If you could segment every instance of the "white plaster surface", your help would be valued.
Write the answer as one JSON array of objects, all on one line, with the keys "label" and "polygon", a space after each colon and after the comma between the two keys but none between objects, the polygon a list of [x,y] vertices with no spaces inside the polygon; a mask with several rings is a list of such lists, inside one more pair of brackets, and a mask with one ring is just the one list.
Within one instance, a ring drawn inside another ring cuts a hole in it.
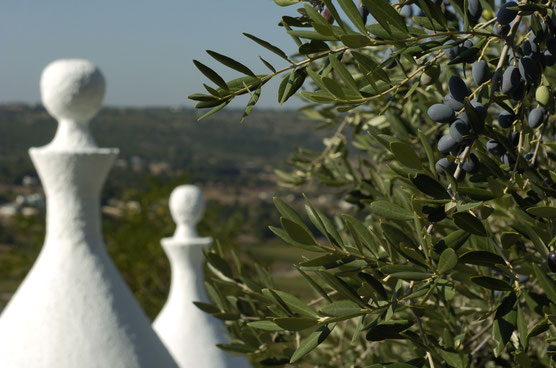
[{"label": "white plaster surface", "polygon": [[40,82],[41,97],[44,105],[48,112],[59,121],[59,125],[55,136],[49,146],[61,150],[75,149],[84,150],[98,147],[89,132],[88,125],[90,119],[99,111],[105,92],[105,80],[100,70],[89,61],[80,59],[61,59],[50,63],[43,71]]},{"label": "white plaster surface", "polygon": [[199,367],[208,368],[241,368],[250,366],[244,357],[231,355],[216,347],[216,343],[225,343],[224,334],[226,330],[224,325],[217,319],[199,309],[194,305],[193,301],[209,302],[204,287],[203,267],[204,259],[201,247],[211,245],[212,239],[198,237],[195,226],[203,216],[204,204],[202,193],[195,185],[181,185],[174,189],[170,197],[170,211],[177,226],[173,237],[162,239],[161,243],[170,261],[172,272],[171,285],[168,299],[162,310],[155,320],[153,326],[176,360],[180,368]]},{"label": "white plaster surface", "polygon": [[[149,321],[107,254],[102,240],[99,203],[100,191],[117,153],[116,149],[98,149],[85,128],[76,133],[79,142],[62,139],[43,147],[30,149],[30,155],[36,167],[47,197],[46,237],[42,251],[29,273],[0,316],[0,368],[91,368],[95,367],[126,368],[178,367],[175,362],[150,325]],[[99,70],[87,62],[80,60],[67,60],[50,64],[43,74],[41,85],[44,101],[49,111],[58,118],[77,126],[86,127],[86,122],[98,111],[104,91],[104,82]],[[64,127],[61,122],[57,136]],[[63,81],[66,76],[72,83]]]}]

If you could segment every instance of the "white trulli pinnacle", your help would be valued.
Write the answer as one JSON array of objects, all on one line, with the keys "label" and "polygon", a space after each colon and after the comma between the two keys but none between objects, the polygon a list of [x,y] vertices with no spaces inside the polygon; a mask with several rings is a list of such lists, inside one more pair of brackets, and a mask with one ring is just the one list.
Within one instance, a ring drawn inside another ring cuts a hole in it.
[{"label": "white trulli pinnacle", "polygon": [[208,302],[203,283],[203,259],[202,247],[211,244],[212,238],[199,238],[195,226],[202,218],[204,210],[204,203],[202,193],[195,185],[182,185],[175,188],[170,197],[169,207],[173,218],[177,225],[174,237],[162,239],[161,243],[170,261],[172,272],[171,286],[168,299],[162,310],[154,322],[154,328],[168,348],[181,368],[197,367],[210,368],[240,368],[249,366],[245,358],[227,354],[215,345],[226,341],[222,336],[226,327],[213,317],[197,308],[192,302],[197,301]]},{"label": "white trulli pinnacle", "polygon": [[89,121],[99,111],[105,92],[105,80],[100,70],[93,64],[87,60],[75,59],[62,59],[50,63],[43,71],[40,82],[41,94],[43,103],[48,112],[59,121],[59,125],[55,136],[49,147],[61,150],[67,150],[76,149],[80,150],[96,148],[97,146],[88,129]]},{"label": "white trulli pinnacle", "polygon": [[[172,192],[169,201],[169,206],[172,217],[176,225],[176,229],[172,239],[186,241],[190,239],[198,240],[198,236],[196,226],[204,215],[205,205],[201,190],[197,187],[193,185],[182,185],[175,188]],[[211,239],[206,240],[210,242]]]},{"label": "white trulli pinnacle", "polygon": [[99,69],[86,60],[60,60],[52,63],[44,70],[41,80],[41,90],[44,103],[49,112],[60,121],[55,140],[43,147],[30,149],[30,154],[40,177],[47,197],[46,235],[43,248],[33,267],[0,316],[0,368],[91,368],[95,367],[128,368],[177,367],[175,361],[151,327],[150,322],[126,285],[106,252],[102,238],[99,201],[101,189],[118,149],[98,148],[88,131],[88,122],[99,109],[104,93],[104,79]]}]

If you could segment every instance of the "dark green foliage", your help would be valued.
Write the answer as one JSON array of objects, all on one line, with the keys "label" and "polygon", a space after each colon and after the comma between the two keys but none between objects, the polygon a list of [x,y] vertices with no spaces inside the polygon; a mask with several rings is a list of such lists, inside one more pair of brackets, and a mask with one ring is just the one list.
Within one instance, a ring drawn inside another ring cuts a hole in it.
[{"label": "dark green foliage", "polygon": [[[549,366],[546,347],[553,339],[556,310],[556,283],[544,263],[553,247],[556,187],[554,128],[551,117],[555,108],[550,93],[556,80],[556,72],[552,69],[556,30],[553,4],[545,2],[499,3],[473,0],[444,2],[423,0],[405,4],[375,0],[301,1],[304,5],[297,18],[289,19],[286,31],[304,46],[305,55],[292,55],[293,64],[284,66],[284,75],[303,68],[307,74],[297,94],[308,103],[299,113],[331,129],[322,152],[300,151],[289,161],[293,167],[289,173],[279,172],[282,183],[291,187],[315,183],[333,188],[351,207],[342,210],[324,203],[318,211],[307,201],[305,215],[294,215],[278,204],[278,210],[286,220],[271,229],[297,252],[304,251],[295,266],[302,280],[316,291],[304,299],[319,317],[296,314],[265,293],[257,291],[264,282],[259,276],[237,271],[233,297],[256,306],[239,316],[240,323],[253,323],[272,330],[232,329],[234,338],[244,341],[254,334],[251,357],[256,361],[303,361],[306,366],[338,367],[427,366],[444,367]],[[362,5],[366,6],[375,21],[365,26]],[[538,118],[527,119],[529,112],[538,110],[537,103],[544,109]],[[212,285],[225,289],[233,287],[213,279]],[[410,6],[423,13],[412,18]],[[313,188],[306,198],[318,197]],[[226,309],[239,313],[234,305]],[[318,14],[330,14],[326,20]]]}]

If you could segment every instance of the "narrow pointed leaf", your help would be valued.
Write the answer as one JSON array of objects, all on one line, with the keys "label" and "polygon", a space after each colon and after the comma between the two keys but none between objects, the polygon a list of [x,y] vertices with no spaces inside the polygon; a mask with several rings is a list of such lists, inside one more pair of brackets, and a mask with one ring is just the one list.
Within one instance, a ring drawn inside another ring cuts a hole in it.
[{"label": "narrow pointed leaf", "polygon": [[410,168],[417,169],[421,169],[422,167],[421,161],[419,157],[415,151],[408,143],[400,142],[391,142],[390,145],[390,149],[394,155],[397,160],[404,165]]},{"label": "narrow pointed leaf", "polygon": [[552,303],[556,304],[556,283],[542,270],[534,262],[532,265],[536,277],[541,287],[541,288]]},{"label": "narrow pointed leaf", "polygon": [[239,123],[243,123],[247,117],[251,112],[253,108],[259,99],[261,92],[261,87],[259,87],[252,96],[249,101],[245,109],[241,119]]},{"label": "narrow pointed leaf", "polygon": [[205,118],[210,116],[215,113],[223,109],[230,101],[229,100],[214,108],[207,113],[198,118],[199,121]]},{"label": "narrow pointed leaf", "polygon": [[276,73],[276,70],[272,64],[271,64],[263,58],[259,56],[259,59],[264,63],[267,68],[271,70],[271,72]]},{"label": "narrow pointed leaf", "polygon": [[377,215],[386,219],[400,220],[404,221],[413,220],[415,215],[410,211],[395,204],[388,201],[382,200],[371,202],[370,207]]},{"label": "narrow pointed leaf", "polygon": [[366,35],[367,31],[357,8],[352,0],[338,0],[341,7],[344,11],[347,16],[360,32]]},{"label": "narrow pointed leaf", "polygon": [[327,8],[330,12],[335,20],[343,31],[347,33],[351,31],[347,25],[343,22],[342,18],[332,2],[332,0],[323,0]]},{"label": "narrow pointed leaf", "polygon": [[440,257],[438,264],[437,271],[440,273],[444,273],[450,270],[456,266],[458,262],[458,257],[455,251],[451,248],[447,248],[447,249],[443,251]]},{"label": "narrow pointed leaf", "polygon": [[429,176],[424,174],[418,174],[415,176],[410,177],[411,182],[422,192],[436,199],[449,199],[451,198],[449,194],[442,184],[437,181]]},{"label": "narrow pointed leaf", "polygon": [[211,50],[205,51],[212,57],[224,65],[241,73],[254,77],[256,76],[249,68],[237,61],[229,57]]},{"label": "narrow pointed leaf", "polygon": [[491,267],[497,264],[504,264],[503,258],[498,255],[491,252],[485,251],[469,251],[460,256],[459,260],[464,263],[482,266],[489,266]]},{"label": "narrow pointed leaf", "polygon": [[344,65],[337,57],[333,55],[329,55],[329,59],[332,66],[334,70],[348,87],[357,93],[359,93],[357,84],[351,74]]},{"label": "narrow pointed leaf", "polygon": [[318,314],[306,304],[298,298],[291,294],[275,289],[271,289],[290,309],[291,311],[300,315],[309,317],[318,318]]},{"label": "narrow pointed leaf", "polygon": [[245,36],[272,52],[290,62],[290,61],[286,54],[279,48],[273,45],[268,42],[248,33],[243,33]]},{"label": "narrow pointed leaf", "polygon": [[362,2],[367,8],[371,14],[377,21],[388,33],[392,34],[392,28],[394,28],[399,32],[408,35],[408,30],[404,19],[390,4],[387,0],[363,0]]},{"label": "narrow pointed leaf", "polygon": [[412,321],[404,320],[392,320],[387,322],[381,323],[375,326],[370,328],[366,335],[366,339],[370,341],[381,341],[387,339],[397,339],[404,338],[398,334],[414,325]]},{"label": "narrow pointed leaf", "polygon": [[452,218],[454,219],[454,223],[460,228],[464,230],[469,232],[469,233],[481,236],[487,236],[486,230],[482,222],[478,218],[467,212],[457,212],[452,214]]},{"label": "narrow pointed leaf", "polygon": [[282,328],[275,323],[271,321],[263,320],[264,321],[259,321],[249,322],[246,324],[250,327],[266,331],[272,331],[270,332],[279,331],[283,331],[283,328]]},{"label": "narrow pointed leaf", "polygon": [[291,365],[306,355],[314,349],[326,339],[331,332],[335,326],[335,323],[329,326],[325,325],[321,326],[314,332],[302,341],[299,346],[293,354],[290,359]]},{"label": "narrow pointed leaf", "polygon": [[228,91],[228,87],[226,83],[214,70],[207,66],[196,60],[192,60],[195,65],[199,70],[203,74],[217,85],[223,89]]},{"label": "narrow pointed leaf", "polygon": [[540,207],[531,207],[526,210],[529,214],[539,217],[550,218],[556,218],[556,208],[554,207],[538,206]]},{"label": "narrow pointed leaf", "polygon": [[316,243],[314,239],[311,234],[307,230],[300,226],[296,223],[286,218],[282,217],[280,221],[284,229],[293,240],[301,244],[306,245],[315,245]]},{"label": "narrow pointed leaf", "polygon": [[318,323],[317,319],[302,317],[287,317],[285,318],[275,318],[273,321],[280,327],[287,330],[292,331],[299,331],[316,326]]},{"label": "narrow pointed leaf", "polygon": [[471,281],[480,286],[493,290],[497,290],[508,291],[513,290],[512,286],[505,281],[487,276],[477,276],[471,278]]},{"label": "narrow pointed leaf", "polygon": [[337,317],[353,316],[361,313],[361,307],[357,304],[349,300],[339,300],[341,301],[336,301],[330,304],[324,305],[320,310],[321,313],[328,316]]}]

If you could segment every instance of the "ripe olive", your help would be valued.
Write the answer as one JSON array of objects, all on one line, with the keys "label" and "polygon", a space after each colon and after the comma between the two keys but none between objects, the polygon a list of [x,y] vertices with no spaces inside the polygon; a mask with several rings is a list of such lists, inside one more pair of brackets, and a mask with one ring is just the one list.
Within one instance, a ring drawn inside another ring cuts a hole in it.
[{"label": "ripe olive", "polygon": [[528,124],[530,128],[535,129],[541,125],[544,121],[546,113],[546,111],[543,107],[539,107],[531,110],[528,117]]},{"label": "ripe olive", "polygon": [[547,264],[549,268],[552,272],[556,272],[556,251],[551,251],[548,255],[547,260]]},{"label": "ripe olive", "polygon": [[546,66],[552,66],[556,63],[556,59],[553,55],[549,50],[546,50],[543,54],[543,61]]},{"label": "ripe olive", "polygon": [[516,118],[517,117],[513,114],[506,111],[504,111],[499,114],[498,118],[498,122],[501,128],[507,128],[511,127]]},{"label": "ripe olive", "polygon": [[510,27],[509,25],[502,25],[498,23],[494,24],[493,33],[499,36],[503,36],[504,37],[509,33]]},{"label": "ripe olive", "polygon": [[443,175],[445,174],[443,170],[441,169],[443,168],[449,172],[450,174],[454,173],[457,167],[456,163],[452,161],[451,162],[448,158],[444,157],[437,161],[435,165],[435,169],[438,175]]},{"label": "ripe olive", "polygon": [[507,153],[502,154],[500,158],[501,162],[506,165],[510,166],[514,166],[515,162],[515,160],[506,152]]},{"label": "ripe olive", "polygon": [[450,126],[449,130],[450,136],[459,144],[463,144],[467,139],[470,133],[471,129],[470,124],[465,122],[460,119],[456,119]]},{"label": "ripe olive", "polygon": [[516,131],[512,131],[508,133],[507,138],[509,141],[513,146],[517,146],[519,142],[520,134],[520,133]]},{"label": "ripe olive", "polygon": [[521,76],[518,68],[513,66],[509,66],[504,72],[502,76],[501,88],[501,92],[506,94],[510,92],[518,86],[520,82]]},{"label": "ripe olive", "polygon": [[501,155],[507,152],[503,145],[499,142],[495,140],[491,139],[492,140],[487,141],[486,148],[489,153],[496,155]]},{"label": "ripe olive", "polygon": [[472,75],[474,80],[477,85],[480,85],[484,83],[490,79],[490,74],[491,76],[490,70],[488,64],[485,60],[479,60],[481,61],[476,61],[472,66]]},{"label": "ripe olive", "polygon": [[530,40],[526,40],[523,45],[523,51],[524,55],[526,55],[530,56],[534,54],[538,53],[539,49],[537,44],[532,40],[528,39]]},{"label": "ripe olive", "polygon": [[476,99],[472,99],[470,102],[471,105],[477,113],[482,120],[484,120],[485,119],[487,115],[487,111],[486,107],[482,104]]},{"label": "ripe olive", "polygon": [[496,15],[498,23],[502,25],[509,25],[514,19],[517,15],[518,12],[515,10],[511,10],[507,8],[512,7],[518,6],[517,5],[517,3],[513,1],[509,1],[501,6]]},{"label": "ripe olive", "polygon": [[451,108],[455,111],[458,111],[464,108],[464,103],[456,100],[454,98],[449,92],[444,98],[444,104],[448,105]]},{"label": "ripe olive", "polygon": [[[453,59],[459,55],[461,50],[459,44],[449,48],[447,48],[443,50],[445,55],[450,59],[452,60]],[[446,45],[454,44],[457,41],[452,40],[448,40],[445,44]]]},{"label": "ripe olive", "polygon": [[537,62],[530,56],[526,56],[521,58],[518,64],[520,74],[523,79],[525,79],[528,84],[538,83],[540,80],[541,73],[538,66]]},{"label": "ripe olive", "polygon": [[449,81],[449,90],[454,99],[458,101],[463,102],[465,98],[469,95],[469,91],[465,83],[460,77],[456,76],[452,76]]},{"label": "ripe olive", "polygon": [[546,41],[546,46],[548,51],[552,54],[556,54],[556,37],[554,36],[550,36]]},{"label": "ripe olive", "polygon": [[459,147],[459,144],[452,138],[450,134],[446,134],[440,138],[437,144],[437,149],[442,153],[447,154]]},{"label": "ripe olive", "polygon": [[474,173],[478,171],[479,169],[479,165],[480,165],[478,157],[474,154],[472,152],[462,164],[462,169],[466,172],[471,173],[469,174]]},{"label": "ripe olive", "polygon": [[470,18],[475,22],[477,22],[480,18],[482,14],[483,10],[482,6],[479,0],[469,0],[468,3],[467,7],[469,14]]},{"label": "ripe olive", "polygon": [[427,112],[428,115],[433,121],[443,123],[451,122],[454,118],[454,112],[448,105],[442,104],[435,104],[430,106]]}]

